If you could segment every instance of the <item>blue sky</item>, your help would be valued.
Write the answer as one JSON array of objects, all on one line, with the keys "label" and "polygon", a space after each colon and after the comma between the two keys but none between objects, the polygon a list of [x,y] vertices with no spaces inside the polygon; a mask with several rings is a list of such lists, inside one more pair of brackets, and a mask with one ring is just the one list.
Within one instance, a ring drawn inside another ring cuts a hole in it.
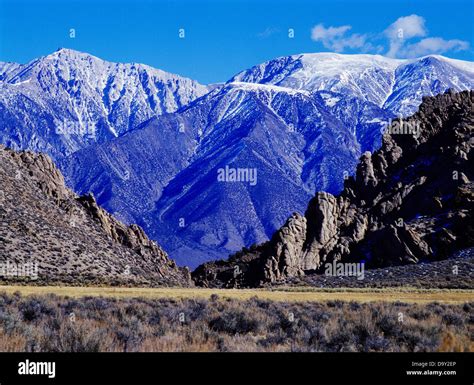
[{"label": "blue sky", "polygon": [[[310,52],[333,51],[345,53],[378,53],[395,57],[405,57],[436,53],[464,60],[473,60],[473,1],[370,1],[244,0],[179,0],[170,1],[130,0],[126,1],[98,0],[67,1],[53,0],[0,0],[0,61],[28,62],[34,58],[49,54],[61,46],[90,53],[106,60],[124,62],[139,62],[192,78],[204,83],[224,81],[241,70],[269,59],[285,55]],[[185,37],[179,38],[180,29],[184,29]],[[289,29],[294,30],[294,38],[289,38]],[[75,37],[71,39],[71,29],[75,29]]]}]

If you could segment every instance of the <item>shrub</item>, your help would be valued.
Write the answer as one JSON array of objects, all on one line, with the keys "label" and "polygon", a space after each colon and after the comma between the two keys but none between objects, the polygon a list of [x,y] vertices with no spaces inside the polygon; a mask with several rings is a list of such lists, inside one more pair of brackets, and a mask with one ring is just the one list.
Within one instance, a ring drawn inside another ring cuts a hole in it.
[{"label": "shrub", "polygon": [[[4,294],[0,296],[0,351],[178,351],[416,351],[469,351],[474,349],[470,336],[474,318],[472,314],[473,302],[464,305],[385,303],[367,303],[335,301],[290,303],[269,301],[253,298],[249,300],[221,299],[202,300],[184,299],[127,299],[89,298],[73,299],[51,296],[24,297]],[[185,313],[185,322],[179,322],[179,313]],[[401,311],[403,319],[398,319]]]},{"label": "shrub", "polygon": [[447,324],[447,325],[451,325],[459,327],[464,325],[464,319],[458,314],[451,312],[445,313],[442,317],[443,322]]},{"label": "shrub", "polygon": [[249,317],[241,311],[232,311],[227,311],[210,321],[209,324],[212,330],[223,332],[230,334],[241,334],[254,333],[258,331],[259,327],[258,321]]},{"label": "shrub", "polygon": [[40,319],[43,315],[52,316],[55,312],[54,308],[43,301],[36,298],[32,298],[30,299],[25,299],[25,301],[20,304],[20,310],[23,316],[24,320],[29,322],[34,321]]}]

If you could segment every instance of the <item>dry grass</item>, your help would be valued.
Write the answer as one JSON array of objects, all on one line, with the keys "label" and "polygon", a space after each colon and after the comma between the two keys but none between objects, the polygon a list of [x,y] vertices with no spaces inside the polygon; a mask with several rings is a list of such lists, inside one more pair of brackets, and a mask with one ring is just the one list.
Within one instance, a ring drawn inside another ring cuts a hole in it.
[{"label": "dry grass", "polygon": [[430,289],[426,290],[414,288],[355,289],[351,288],[329,289],[303,288],[282,288],[278,290],[256,289],[216,289],[194,288],[132,288],[98,287],[48,286],[0,286],[0,290],[10,294],[18,292],[24,295],[36,295],[53,294],[77,298],[87,296],[97,296],[117,298],[132,298],[136,297],[147,298],[200,299],[208,299],[214,294],[226,298],[245,300],[255,297],[266,300],[292,302],[319,301],[331,301],[338,300],[363,302],[380,301],[401,301],[409,303],[427,303],[435,301],[445,303],[462,303],[474,299],[474,290]]},{"label": "dry grass", "polygon": [[474,352],[474,343],[468,336],[464,335],[455,334],[448,330],[443,336],[440,344],[437,351],[442,352]]},{"label": "dry grass", "polygon": [[247,300],[223,298],[214,294],[209,299],[177,298],[118,298],[93,296],[77,298],[56,296],[52,294],[23,296],[19,294],[0,294],[0,351],[70,351],[75,352],[116,351],[270,351],[472,351],[474,347],[471,338],[474,331],[474,302],[459,304],[382,302],[314,301],[295,302],[271,301],[255,297]]}]

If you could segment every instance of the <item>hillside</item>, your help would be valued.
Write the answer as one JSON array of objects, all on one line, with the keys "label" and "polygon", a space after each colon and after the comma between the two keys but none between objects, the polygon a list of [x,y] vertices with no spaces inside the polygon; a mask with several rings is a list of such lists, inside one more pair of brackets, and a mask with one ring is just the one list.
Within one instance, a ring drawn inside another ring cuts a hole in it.
[{"label": "hillside", "polygon": [[[401,60],[374,55],[348,55],[333,53],[310,53],[275,58],[242,71],[225,83],[208,87],[195,81],[141,64],[108,62],[90,54],[67,49],[59,50],[25,64],[0,63],[0,143],[16,150],[26,150],[48,154],[64,175],[67,185],[80,195],[93,193],[99,206],[118,217],[126,224],[138,223],[150,238],[158,242],[179,265],[193,268],[206,261],[224,258],[246,246],[267,241],[294,211],[303,212],[308,202],[318,190],[337,195],[343,189],[344,176],[353,175],[360,154],[380,148],[382,131],[396,115],[406,116],[415,112],[424,96],[433,96],[451,89],[458,91],[474,88],[474,68],[471,62],[455,60],[437,55]],[[254,182],[221,183],[216,175],[226,168],[254,172]]]},{"label": "hillside", "polygon": [[[359,262],[370,268],[429,262],[448,258],[453,252],[474,246],[473,209],[474,192],[472,180],[474,167],[471,149],[474,118],[472,111],[474,91],[465,91],[458,93],[451,92],[433,97],[424,98],[418,112],[406,119],[395,120],[384,135],[381,149],[373,153],[366,152],[360,159],[355,176],[346,180],[344,190],[337,196],[320,191],[310,202],[304,216],[295,212],[268,242],[239,252],[227,260],[203,264],[192,273],[198,285],[224,287],[257,286],[324,271],[325,263],[342,262]],[[412,133],[402,127],[416,127]]]},{"label": "hillside", "polygon": [[18,283],[87,285],[92,284],[119,285],[174,286],[191,286],[189,271],[185,268],[179,268],[155,242],[149,240],[141,228],[136,225],[126,226],[98,206],[93,196],[78,196],[65,187],[63,178],[49,157],[28,152],[16,152],[0,147],[0,254],[0,282]]},{"label": "hillside", "polygon": [[[474,83],[474,71],[471,63],[433,56],[409,60],[396,60],[374,55],[348,55],[317,53],[274,59],[247,70],[173,113],[156,117],[124,135],[102,144],[81,149],[70,156],[60,165],[68,183],[79,193],[93,192],[99,204],[109,211],[119,213],[127,223],[139,223],[150,237],[158,241],[179,264],[194,268],[205,261],[223,258],[245,246],[266,242],[294,211],[304,211],[309,200],[318,190],[336,194],[342,191],[344,176],[353,175],[359,156],[366,151],[373,152],[381,146],[381,131],[398,114],[409,114],[416,111],[423,95],[435,95],[449,88],[459,91],[472,88]],[[243,181],[236,183],[220,183],[217,179],[218,170],[227,168],[255,170],[257,178],[254,185]]]}]

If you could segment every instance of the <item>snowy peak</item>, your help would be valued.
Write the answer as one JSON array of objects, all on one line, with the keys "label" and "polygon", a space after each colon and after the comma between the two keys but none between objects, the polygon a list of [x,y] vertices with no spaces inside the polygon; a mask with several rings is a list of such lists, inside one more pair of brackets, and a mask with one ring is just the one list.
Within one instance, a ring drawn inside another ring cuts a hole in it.
[{"label": "snowy peak", "polygon": [[[446,58],[438,55],[428,56],[416,59],[404,60],[388,58],[378,55],[349,55],[330,53],[315,53],[282,57],[260,64],[238,74],[229,81],[268,84],[312,92],[324,90],[340,93],[362,99],[374,103],[380,107],[390,108],[392,112],[406,114],[413,113],[421,102],[421,95],[430,96],[445,91],[449,88],[453,88],[457,91],[473,88],[474,80],[474,63]],[[410,84],[409,90],[403,86]],[[390,101],[395,100],[396,95],[396,105]]]},{"label": "snowy peak", "polygon": [[[0,62],[0,142],[14,148],[45,152],[53,156],[75,190],[82,193],[93,192],[102,206],[127,221],[139,222],[148,233],[184,264],[193,265],[190,255],[206,259],[220,257],[256,242],[264,241],[293,212],[305,209],[310,196],[316,191],[339,192],[342,188],[344,178],[352,173],[361,153],[379,148],[383,129],[398,114],[409,114],[416,110],[423,96],[438,94],[449,88],[457,90],[473,88],[473,63],[432,56],[411,60],[397,60],[374,55],[304,54],[276,58],[239,73],[228,82],[209,86],[141,64],[112,63],[75,50],[62,49],[24,65]],[[228,168],[258,171],[258,183],[222,181],[217,178],[218,171]],[[185,218],[184,227],[178,224]]]},{"label": "snowy peak", "polygon": [[[197,139],[207,136],[201,143],[203,147],[209,140],[208,133],[218,131],[222,135],[229,137],[231,133],[242,128],[239,135],[252,127],[254,122],[264,119],[264,115],[272,115],[291,130],[298,125],[299,119],[303,116],[308,118],[319,111],[310,92],[303,90],[297,90],[290,88],[264,84],[240,82],[229,82],[193,102],[177,112],[193,120],[192,127],[197,130]],[[305,111],[298,115],[295,111]]]},{"label": "snowy peak", "polygon": [[[10,77],[5,81],[14,82],[18,78],[22,80],[35,74],[45,67],[54,67],[64,71],[68,68],[71,72],[74,69],[82,73],[93,70],[98,72],[90,75],[100,79],[108,72],[117,72],[122,71],[130,75],[135,75],[141,71],[145,71],[151,73],[156,77],[166,80],[178,79],[183,81],[187,80],[199,84],[187,78],[160,70],[144,64],[136,63],[121,63],[109,62],[87,53],[65,48],[60,48],[52,53],[32,61],[24,65],[14,64],[20,68],[16,71],[10,71]],[[206,91],[208,87],[202,86]]]},{"label": "snowy peak", "polygon": [[300,61],[301,55],[297,56],[292,56],[280,57],[260,64],[242,72],[234,76],[229,82],[242,82],[266,84],[273,84],[278,85],[286,79],[291,77],[292,74],[303,68],[301,60]]},{"label": "snowy peak", "polygon": [[457,91],[474,89],[474,63],[450,59],[437,55],[433,55],[414,60],[406,61],[397,67],[395,71],[395,81],[391,93],[384,103],[383,108],[391,111],[398,115],[407,116],[413,113],[421,103],[423,96],[434,96],[450,89]]},{"label": "snowy peak", "polygon": [[391,85],[391,75],[400,61],[376,55],[346,55],[330,53],[316,53],[314,54],[304,54],[278,58],[254,67],[235,76],[231,81],[239,81],[256,83],[271,84],[311,92],[323,90],[344,93],[350,92],[352,96],[360,97],[379,104],[384,100]]},{"label": "snowy peak", "polygon": [[[173,112],[208,92],[208,88],[195,81],[141,64],[128,64],[107,62],[89,54],[62,48],[51,54],[32,61],[24,65],[0,65],[0,105],[4,107],[5,115],[0,117],[3,121],[0,126],[8,130],[16,130],[11,127],[22,127],[22,132],[11,132],[6,135],[10,141],[6,144],[18,149],[28,148],[38,151],[45,151],[54,158],[71,153],[93,143],[102,143],[136,128],[140,124],[154,116]],[[43,117],[31,120],[31,116]]]},{"label": "snowy peak", "polygon": [[4,81],[11,84],[19,84],[27,81],[35,84],[45,91],[56,88],[60,91],[71,91],[70,87],[84,90],[83,96],[87,97],[93,93],[97,93],[106,98],[111,98],[114,102],[123,94],[136,92],[135,88],[140,88],[150,99],[156,113],[172,112],[196,98],[208,92],[208,88],[195,81],[142,64],[132,63],[128,64],[107,62],[92,55],[69,49],[61,48],[53,53],[21,66],[8,74]]},{"label": "snowy peak", "polygon": [[417,61],[421,62],[421,61],[425,60],[425,64],[427,62],[435,63],[436,62],[444,62],[460,70],[467,72],[474,73],[474,63],[469,61],[465,61],[461,60],[448,58],[441,55],[429,55],[427,56],[426,56],[416,60]]}]

